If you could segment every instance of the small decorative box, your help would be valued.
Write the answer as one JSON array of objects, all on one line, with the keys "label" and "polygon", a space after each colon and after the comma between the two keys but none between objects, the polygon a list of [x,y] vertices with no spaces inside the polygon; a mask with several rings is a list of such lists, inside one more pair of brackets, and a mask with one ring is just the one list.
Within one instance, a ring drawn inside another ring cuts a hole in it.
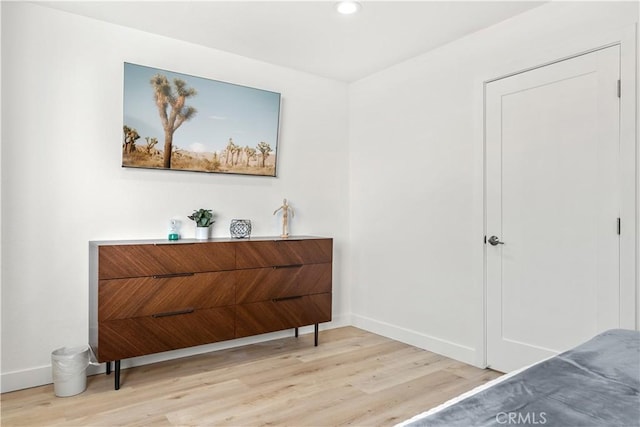
[{"label": "small decorative box", "polygon": [[251,221],[246,219],[231,219],[230,232],[232,238],[238,238],[238,239],[250,237],[251,231]]}]

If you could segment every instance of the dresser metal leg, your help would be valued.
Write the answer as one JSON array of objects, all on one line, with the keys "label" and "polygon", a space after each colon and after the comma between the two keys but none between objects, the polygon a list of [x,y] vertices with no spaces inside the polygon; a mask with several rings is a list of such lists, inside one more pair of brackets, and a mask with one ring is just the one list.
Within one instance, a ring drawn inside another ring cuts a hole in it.
[{"label": "dresser metal leg", "polygon": [[299,331],[297,326],[295,329],[295,336],[297,339],[299,335]]},{"label": "dresser metal leg", "polygon": [[115,369],[114,382],[114,386],[115,390],[119,390],[120,388],[120,360],[116,360],[115,363]]},{"label": "dresser metal leg", "polygon": [[318,344],[319,326],[319,325],[317,322],[314,326],[314,344],[317,348]]},{"label": "dresser metal leg", "polygon": [[106,364],[106,375],[110,375],[111,373],[111,361],[107,361]]}]

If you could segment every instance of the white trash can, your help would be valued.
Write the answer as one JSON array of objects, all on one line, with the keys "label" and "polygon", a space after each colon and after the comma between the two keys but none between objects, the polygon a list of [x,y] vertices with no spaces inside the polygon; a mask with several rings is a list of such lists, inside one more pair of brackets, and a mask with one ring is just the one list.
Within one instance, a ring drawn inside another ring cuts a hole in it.
[{"label": "white trash can", "polygon": [[82,393],[86,388],[86,370],[89,364],[89,346],[81,346],[79,347],[64,347],[54,350],[51,355],[52,363],[52,373],[55,395],[59,397],[66,397],[76,395]]}]

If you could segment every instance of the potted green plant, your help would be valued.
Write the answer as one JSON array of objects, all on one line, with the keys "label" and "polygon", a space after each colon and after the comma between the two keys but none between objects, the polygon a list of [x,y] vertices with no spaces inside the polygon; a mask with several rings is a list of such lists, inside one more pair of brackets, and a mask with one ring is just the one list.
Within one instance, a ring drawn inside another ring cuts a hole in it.
[{"label": "potted green plant", "polygon": [[212,210],[206,209],[199,209],[194,211],[192,215],[187,217],[192,220],[196,223],[196,239],[201,240],[207,240],[209,235],[209,230],[210,226],[214,223]]}]

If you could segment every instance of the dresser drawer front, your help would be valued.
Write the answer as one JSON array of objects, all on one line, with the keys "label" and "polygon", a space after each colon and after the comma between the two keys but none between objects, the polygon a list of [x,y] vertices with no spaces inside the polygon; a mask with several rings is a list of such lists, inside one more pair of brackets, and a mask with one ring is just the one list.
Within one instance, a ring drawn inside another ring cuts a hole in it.
[{"label": "dresser drawer front", "polygon": [[189,309],[199,309],[233,305],[235,301],[235,294],[236,272],[224,272],[202,273],[175,277],[147,277],[120,279],[100,280],[98,286],[100,304],[98,308],[98,321],[102,321],[155,315]]},{"label": "dresser drawer front", "polygon": [[297,327],[331,321],[331,313],[332,295],[329,293],[298,297],[290,299],[275,300],[238,305],[236,309],[236,337],[243,337]]},{"label": "dresser drawer front", "polygon": [[299,266],[287,266],[283,268],[266,268],[239,270],[237,278],[236,304],[269,300],[277,298],[325,293],[332,293],[332,266],[329,262],[323,264],[311,264]]},{"label": "dresser drawer front", "polygon": [[309,264],[320,263],[330,263],[332,260],[332,239],[310,239],[308,240],[296,240],[256,241],[238,242],[236,250],[236,267],[240,269],[266,267]]},{"label": "dresser drawer front", "polygon": [[205,242],[201,243],[170,244],[112,245],[99,246],[99,257],[98,279],[108,279],[173,274],[231,270],[235,269],[235,247],[233,243]]},{"label": "dresser drawer front", "polygon": [[197,310],[191,313],[162,317],[146,317],[106,321],[99,324],[98,352],[98,358],[100,362],[115,360],[216,342],[234,338],[234,310],[231,306],[213,309]]}]

